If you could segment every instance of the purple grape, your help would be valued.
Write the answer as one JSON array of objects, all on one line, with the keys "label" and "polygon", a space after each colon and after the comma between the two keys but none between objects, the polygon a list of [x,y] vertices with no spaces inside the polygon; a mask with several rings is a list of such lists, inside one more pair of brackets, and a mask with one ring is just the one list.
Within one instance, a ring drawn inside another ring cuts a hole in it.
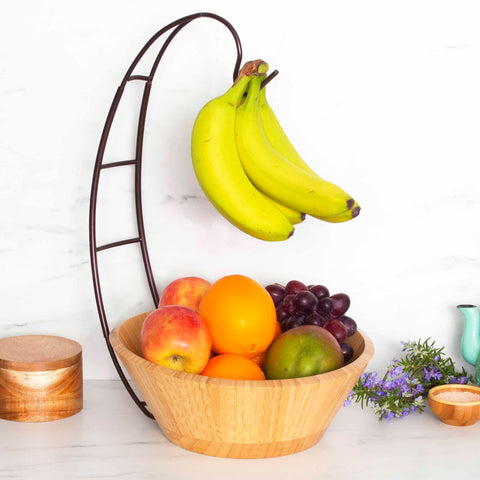
[{"label": "purple grape", "polygon": [[329,297],[326,297],[319,299],[316,307],[316,311],[320,313],[329,314],[331,313],[334,307],[333,301]]},{"label": "purple grape", "polygon": [[343,316],[338,317],[338,320],[342,322],[346,329],[347,334],[347,338],[353,335],[357,330],[357,325],[355,321],[352,318],[345,315],[341,315]]},{"label": "purple grape", "polygon": [[334,320],[330,320],[325,324],[324,328],[328,331],[335,337],[339,344],[340,343],[345,342],[346,338],[347,338],[346,329],[342,322],[339,321],[335,319]]},{"label": "purple grape", "polygon": [[276,305],[282,301],[286,294],[285,289],[282,285],[278,284],[272,284],[265,287],[265,288],[271,296],[274,303]]},{"label": "purple grape", "polygon": [[307,288],[305,284],[299,281],[295,280],[290,280],[286,285],[285,290],[287,294],[295,294],[301,291],[306,290],[307,290]]},{"label": "purple grape", "polygon": [[278,305],[276,309],[277,319],[280,323],[286,318],[290,315],[284,310],[283,309],[281,305]]},{"label": "purple grape", "polygon": [[286,330],[290,330],[290,329],[298,327],[303,325],[303,322],[304,318],[293,316],[291,316],[289,320],[286,323]]},{"label": "purple grape", "polygon": [[317,297],[312,293],[308,291],[301,291],[296,294],[294,304],[297,310],[308,312],[313,312],[318,302]]},{"label": "purple grape", "polygon": [[326,286],[320,285],[313,285],[308,287],[308,290],[311,292],[319,299],[326,297],[329,297],[329,291]]},{"label": "purple grape", "polygon": [[289,294],[285,296],[286,297],[282,300],[281,307],[282,309],[289,314],[290,314],[294,313],[296,308],[294,304],[295,300],[295,295],[293,294]]},{"label": "purple grape", "polygon": [[325,327],[324,326],[326,322],[327,321],[325,317],[318,313],[314,312],[307,316],[305,320],[304,324],[309,325],[316,325],[321,327]]},{"label": "purple grape", "polygon": [[301,311],[297,311],[292,315],[295,317],[303,322],[304,322],[306,318],[308,315],[309,314]]},{"label": "purple grape", "polygon": [[344,364],[346,364],[352,359],[354,352],[353,348],[350,344],[342,342],[340,345],[341,349],[344,356]]},{"label": "purple grape", "polygon": [[280,325],[282,332],[285,332],[287,329],[287,325],[290,319],[290,316],[285,317],[280,323]]},{"label": "purple grape", "polygon": [[348,309],[350,305],[350,300],[349,296],[344,293],[338,293],[329,297],[332,299],[334,307],[331,313],[333,317],[338,317],[344,314]]}]

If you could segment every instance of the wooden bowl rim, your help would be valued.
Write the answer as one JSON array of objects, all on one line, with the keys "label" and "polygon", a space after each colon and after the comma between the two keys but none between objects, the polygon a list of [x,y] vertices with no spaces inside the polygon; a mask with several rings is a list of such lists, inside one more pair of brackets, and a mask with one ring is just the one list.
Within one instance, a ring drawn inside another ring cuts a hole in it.
[{"label": "wooden bowl rim", "polygon": [[349,375],[354,372],[363,371],[374,353],[374,348],[373,343],[367,335],[361,330],[356,330],[364,342],[364,349],[357,359],[341,368],[321,374],[290,379],[268,380],[254,380],[226,379],[211,377],[174,370],[153,363],[134,353],[125,346],[121,341],[119,337],[120,329],[129,321],[143,314],[136,316],[126,320],[112,330],[109,336],[110,343],[116,352],[127,357],[132,361],[142,365],[144,368],[156,370],[163,375],[173,377],[187,381],[219,386],[246,387],[250,387],[254,386],[263,388],[284,387],[294,387],[300,385],[316,384],[342,376]]},{"label": "wooden bowl rim", "polygon": [[430,402],[454,406],[465,407],[471,407],[480,405],[480,400],[469,402],[460,402],[442,399],[437,397],[437,394],[442,391],[451,391],[456,390],[469,391],[475,393],[480,394],[480,387],[472,385],[462,384],[446,384],[434,387],[429,390],[428,398]]}]

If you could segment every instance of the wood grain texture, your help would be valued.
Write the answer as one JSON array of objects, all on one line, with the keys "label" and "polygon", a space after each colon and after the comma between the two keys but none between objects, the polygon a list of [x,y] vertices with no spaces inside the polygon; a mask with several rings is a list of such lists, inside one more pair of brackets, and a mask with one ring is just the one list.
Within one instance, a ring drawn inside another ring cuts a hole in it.
[{"label": "wood grain texture", "polygon": [[111,332],[110,339],[112,345],[155,417],[165,436],[175,444],[185,449],[209,455],[234,458],[261,458],[290,454],[310,447],[318,442],[373,355],[373,343],[359,331],[349,339],[355,351],[354,360],[348,365],[340,369],[320,375],[286,380],[274,380],[256,381],[219,379],[180,372],[156,365],[142,358],[140,346],[140,329],[148,312],[128,320]]},{"label": "wood grain texture", "polygon": [[480,387],[469,385],[449,384],[435,387],[429,391],[428,399],[429,405],[433,413],[443,422],[449,425],[458,426],[467,426],[475,424],[480,418],[480,401],[470,402],[459,402],[449,401],[436,396],[442,392],[470,392],[480,394]]},{"label": "wood grain texture", "polygon": [[11,420],[27,422],[36,422],[49,421],[67,417],[79,412],[83,406],[82,349],[78,343],[62,337],[39,335],[29,335],[0,339],[0,418]]}]

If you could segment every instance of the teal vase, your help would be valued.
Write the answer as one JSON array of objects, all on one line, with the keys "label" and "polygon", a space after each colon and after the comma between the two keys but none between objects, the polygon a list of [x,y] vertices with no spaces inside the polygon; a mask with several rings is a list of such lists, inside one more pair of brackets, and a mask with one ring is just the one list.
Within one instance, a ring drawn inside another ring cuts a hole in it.
[{"label": "teal vase", "polygon": [[457,307],[463,315],[465,322],[461,342],[461,346],[462,354],[466,362],[470,363],[472,365],[476,366],[477,381],[480,373],[480,362],[476,361],[480,359],[480,312],[476,305],[463,304],[457,306]]},{"label": "teal vase", "polygon": [[477,360],[476,369],[476,380],[478,385],[480,385],[480,354]]}]

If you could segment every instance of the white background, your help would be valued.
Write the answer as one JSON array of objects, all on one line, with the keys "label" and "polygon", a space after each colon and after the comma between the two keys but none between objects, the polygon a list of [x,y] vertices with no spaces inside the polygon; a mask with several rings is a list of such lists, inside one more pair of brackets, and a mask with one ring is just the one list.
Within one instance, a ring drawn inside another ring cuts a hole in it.
[{"label": "white background", "polygon": [[[0,29],[0,337],[36,333],[66,336],[79,341],[84,349],[85,378],[117,378],[102,338],[93,294],[88,251],[88,214],[90,185],[97,148],[106,115],[116,89],[133,58],[148,39],[164,25],[191,12],[212,11],[232,22],[242,41],[245,60],[262,58],[281,73],[268,88],[269,101],[298,151],[318,173],[349,191],[363,207],[358,219],[338,226],[308,219],[288,242],[270,243],[251,238],[232,227],[206,200],[191,169],[189,142],[194,117],[205,102],[229,88],[235,57],[234,43],[227,29],[211,19],[196,20],[176,37],[160,67],[153,85],[146,130],[144,181],[145,216],[151,258],[159,290],[176,277],[196,274],[212,281],[226,274],[243,273],[265,284],[293,279],[327,285],[332,292],[347,292],[353,299],[349,313],[372,339],[377,352],[368,369],[381,369],[402,351],[400,341],[431,337],[464,366],[459,347],[463,320],[455,308],[458,303],[479,303],[480,198],[478,194],[480,110],[480,11],[477,2],[411,1],[349,1],[315,2],[285,1],[102,1],[65,2],[54,0],[9,2],[2,7]],[[136,244],[99,254],[106,309],[112,326],[133,315],[152,308]],[[131,167],[103,171],[98,211],[99,244],[135,236]],[[131,159],[140,86],[131,85],[127,91],[107,149],[105,161]]]}]

